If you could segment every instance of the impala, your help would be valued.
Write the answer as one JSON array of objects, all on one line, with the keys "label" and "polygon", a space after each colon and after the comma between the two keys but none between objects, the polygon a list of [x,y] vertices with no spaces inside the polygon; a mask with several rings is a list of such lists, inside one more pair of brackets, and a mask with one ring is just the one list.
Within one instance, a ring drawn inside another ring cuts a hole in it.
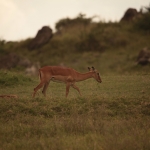
[{"label": "impala", "polygon": [[90,72],[84,73],[80,73],[75,70],[71,68],[67,68],[58,66],[46,66],[40,69],[39,68],[39,72],[40,84],[35,88],[34,89],[33,97],[35,97],[36,92],[41,88],[43,87],[42,93],[46,96],[46,91],[48,87],[50,81],[58,82],[62,82],[66,84],[66,97],[68,96],[69,92],[70,86],[77,90],[81,96],[81,94],[79,88],[74,84],[77,82],[82,81],[90,78],[94,78],[97,82],[101,83],[102,81],[100,77],[100,75],[94,67],[88,67],[89,71]]}]

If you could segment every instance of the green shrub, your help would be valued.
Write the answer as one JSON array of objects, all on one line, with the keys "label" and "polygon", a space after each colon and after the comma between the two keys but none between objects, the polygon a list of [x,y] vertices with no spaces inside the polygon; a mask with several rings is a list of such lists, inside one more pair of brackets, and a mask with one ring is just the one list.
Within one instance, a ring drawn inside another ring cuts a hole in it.
[{"label": "green shrub", "polygon": [[0,40],[0,56],[8,53],[6,52],[4,47],[5,45],[5,41],[4,40]]},{"label": "green shrub", "polygon": [[146,8],[146,12],[143,13],[140,17],[141,18],[137,18],[139,19],[135,22],[135,28],[146,31],[150,31],[150,6],[146,7],[144,8]]},{"label": "green shrub", "polygon": [[83,38],[82,37],[80,41],[76,43],[76,48],[80,51],[102,51],[103,49],[103,48],[100,43],[100,42],[96,36],[91,32],[89,33],[85,36]]},{"label": "green shrub", "polygon": [[87,25],[90,24],[91,20],[92,22],[92,18],[85,18],[85,15],[81,14],[79,14],[76,18],[72,19],[68,18],[62,19],[57,22],[55,27],[58,31],[59,30],[63,28],[69,27],[79,24]]},{"label": "green shrub", "polygon": [[17,74],[10,72],[6,71],[8,72],[4,71],[0,71],[0,87],[9,86],[23,85],[27,83],[32,82],[31,78],[23,76],[24,75],[18,74]]}]

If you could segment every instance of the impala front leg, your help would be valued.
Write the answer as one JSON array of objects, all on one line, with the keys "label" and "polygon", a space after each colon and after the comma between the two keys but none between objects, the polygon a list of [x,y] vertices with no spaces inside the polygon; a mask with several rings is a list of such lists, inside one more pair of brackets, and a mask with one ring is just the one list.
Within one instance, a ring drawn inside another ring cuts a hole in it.
[{"label": "impala front leg", "polygon": [[70,85],[71,85],[70,82],[67,82],[66,85],[66,99],[69,93]]},{"label": "impala front leg", "polygon": [[81,97],[81,94],[79,88],[74,84],[72,84],[72,87],[78,91]]}]

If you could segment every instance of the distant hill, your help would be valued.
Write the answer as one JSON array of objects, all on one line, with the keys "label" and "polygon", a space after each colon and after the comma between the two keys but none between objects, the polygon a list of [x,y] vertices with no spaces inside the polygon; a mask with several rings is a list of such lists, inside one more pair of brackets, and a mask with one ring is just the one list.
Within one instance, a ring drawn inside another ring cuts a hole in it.
[{"label": "distant hill", "polygon": [[139,18],[132,21],[110,22],[93,22],[91,18],[86,18],[85,15],[80,14],[76,18],[72,19],[67,18],[59,20],[56,24],[56,31],[51,38],[45,45],[39,47],[35,47],[32,51],[28,48],[30,43],[31,43],[32,39],[27,39],[23,41],[13,42],[7,42],[1,41],[0,48],[1,59],[3,55],[8,55],[8,53],[13,53],[16,55],[27,58],[31,63],[40,62],[41,66],[48,65],[62,65],[77,68],[82,71],[86,69],[87,66],[91,66],[93,65],[104,73],[120,73],[137,71],[142,70],[148,71],[150,66],[149,64],[144,68],[139,68],[136,62],[139,52],[145,47],[150,48],[150,41],[149,43],[150,35],[150,13],[148,6]]}]

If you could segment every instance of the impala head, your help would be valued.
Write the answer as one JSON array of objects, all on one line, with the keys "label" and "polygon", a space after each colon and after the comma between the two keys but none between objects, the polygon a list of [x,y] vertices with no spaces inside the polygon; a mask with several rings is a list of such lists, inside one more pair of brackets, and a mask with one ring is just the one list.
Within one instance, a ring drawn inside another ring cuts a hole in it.
[{"label": "impala head", "polygon": [[92,76],[96,81],[101,83],[102,82],[99,72],[93,67],[89,68],[91,67],[88,67],[89,71],[92,72]]}]

